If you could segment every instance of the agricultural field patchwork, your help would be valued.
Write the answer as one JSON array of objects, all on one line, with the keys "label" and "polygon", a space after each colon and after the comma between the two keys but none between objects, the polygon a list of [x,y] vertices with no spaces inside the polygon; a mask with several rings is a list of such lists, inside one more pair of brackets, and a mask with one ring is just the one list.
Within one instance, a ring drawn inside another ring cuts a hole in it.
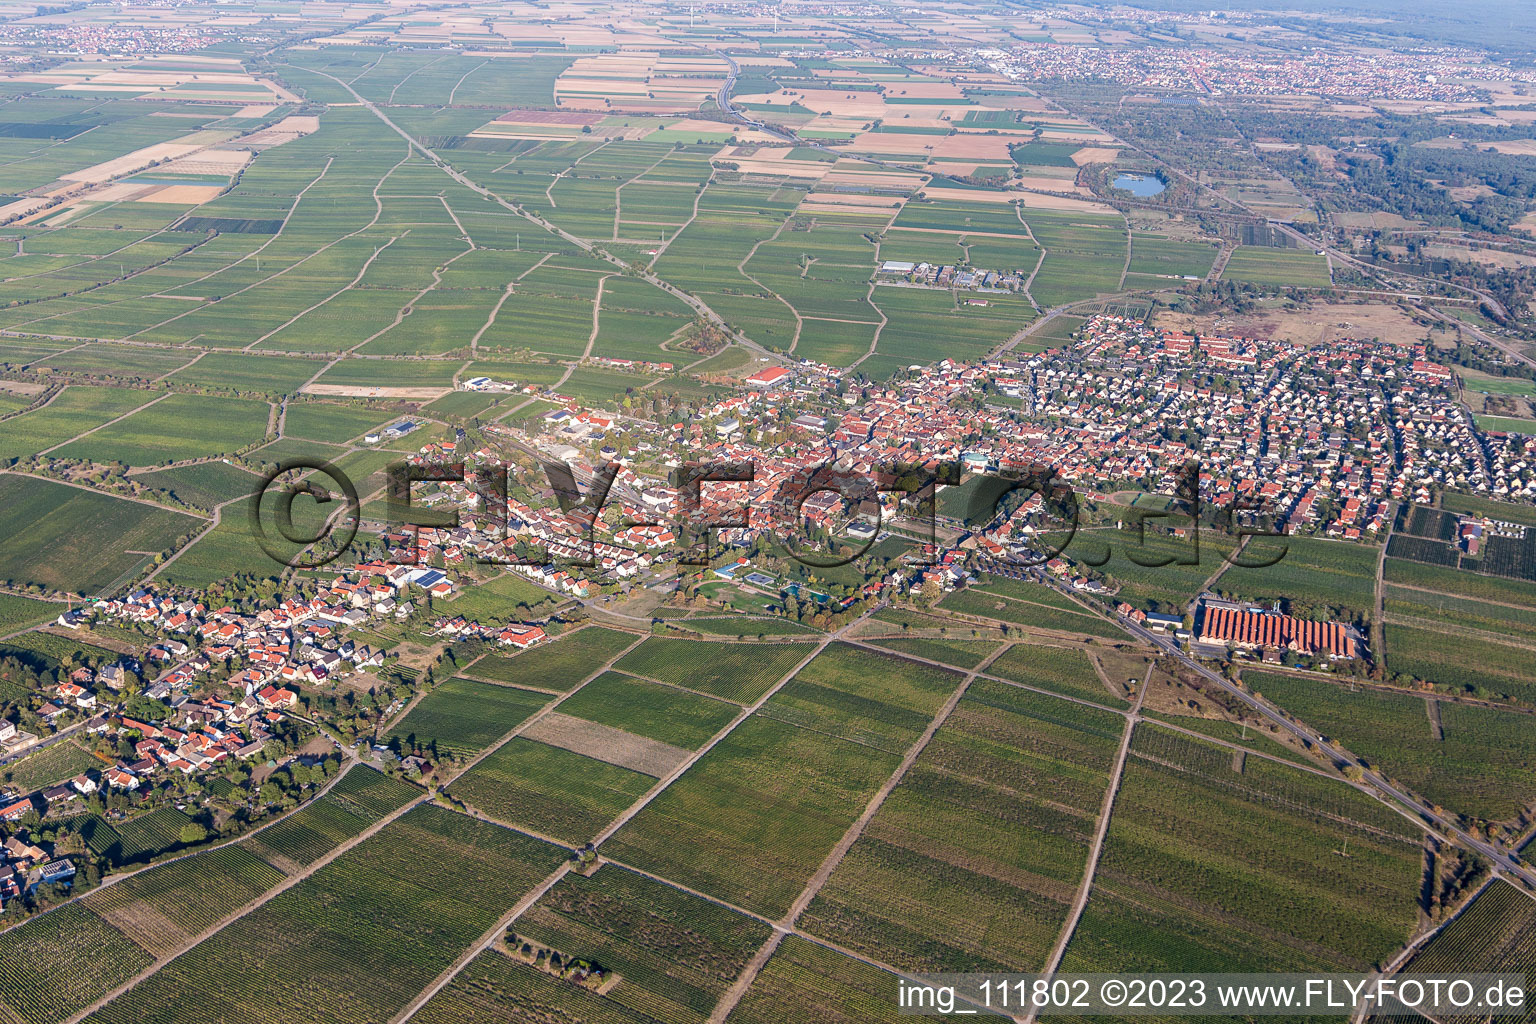
[{"label": "agricultural field patchwork", "polygon": [[1244,672],[1245,681],[1254,690],[1434,803],[1464,814],[1490,820],[1511,819],[1536,796],[1529,779],[1529,767],[1536,754],[1536,724],[1530,714],[1403,694],[1353,690],[1340,683],[1267,673]]},{"label": "agricultural field patchwork", "polygon": [[[13,5],[0,36],[0,734],[0,881],[0,1024],[502,1024],[895,1024],[903,975],[918,972],[1525,970],[1534,969],[1528,843],[1536,807],[1536,448],[1531,65],[1536,39],[1512,0],[1433,11],[1400,2],[1353,21],[1250,5],[1236,12],[921,6],[510,4],[71,3]],[[1191,639],[1204,591],[1248,607],[1346,627],[1364,649],[1315,651],[1286,627],[1210,646]],[[1412,799],[1360,784],[1312,750],[1320,734],[1445,817],[1426,833]],[[693,467],[721,461],[752,469],[699,489],[708,543],[691,523]],[[1047,470],[1078,502],[1070,540],[1054,529],[1057,501],[1027,493]],[[410,503],[443,525],[403,522],[386,470],[417,467]],[[797,485],[892,468],[874,492]],[[1240,527],[1276,526],[1244,547],[1266,566],[1227,565]],[[1245,687],[1293,717],[1296,732],[1242,704]],[[797,559],[791,524],[835,564]],[[1066,543],[1045,566],[1020,564],[1054,538]],[[356,516],[325,473],[356,483]],[[567,465],[579,497],[544,470]]]},{"label": "agricultural field patchwork", "polygon": [[[203,942],[88,1018],[97,1022],[180,1020],[182,996],[192,984],[200,989],[209,1014],[262,1022],[330,1015],[333,1019],[368,1020],[397,1012],[522,893],[559,864],[563,852],[545,843],[437,807],[425,806],[393,822],[322,869]],[[366,977],[335,968],[347,962],[370,965]],[[246,970],[222,970],[219,964],[249,964]],[[424,929],[422,914],[435,914],[433,926]],[[322,918],[314,914],[317,905],[327,908]]]},{"label": "agricultural field patchwork", "polygon": [[[1389,957],[1413,929],[1422,863],[1421,836],[1409,821],[1339,782],[1251,756],[1235,771],[1232,752],[1146,724],[1138,726],[1088,906],[1063,960],[1063,970],[1090,971],[1132,962],[1167,971],[1249,971],[1362,970]],[[1350,856],[1339,854],[1347,840]]]},{"label": "agricultural field patchwork", "polygon": [[[899,757],[756,715],[741,724],[615,834],[603,847],[623,862],[673,878],[761,914],[776,918],[787,909],[823,858],[862,811],[866,801],[898,765]],[[704,846],[714,851],[707,859],[697,855]]]},{"label": "agricultural field patchwork", "polygon": [[[1120,717],[986,680],[976,680],[807,909],[802,921],[809,932],[908,971],[1032,971],[1042,966],[1072,902],[1084,866],[1123,725]],[[906,893],[901,901],[885,901],[881,893]],[[1038,788],[1049,777],[1049,797]]]}]

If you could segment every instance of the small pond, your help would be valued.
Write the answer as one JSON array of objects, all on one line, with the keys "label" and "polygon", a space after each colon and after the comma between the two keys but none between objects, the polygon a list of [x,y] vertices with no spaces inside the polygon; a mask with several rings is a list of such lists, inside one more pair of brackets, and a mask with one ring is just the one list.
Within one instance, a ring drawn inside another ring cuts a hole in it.
[{"label": "small pond", "polygon": [[1157,176],[1129,173],[1121,173],[1116,176],[1113,181],[1114,188],[1128,191],[1139,197],[1148,197],[1156,195],[1165,190],[1164,184]]}]

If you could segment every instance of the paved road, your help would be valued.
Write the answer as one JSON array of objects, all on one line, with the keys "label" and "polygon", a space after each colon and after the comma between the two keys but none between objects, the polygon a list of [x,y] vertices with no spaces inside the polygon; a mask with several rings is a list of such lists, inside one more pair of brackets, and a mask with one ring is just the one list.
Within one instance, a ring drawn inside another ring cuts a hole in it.
[{"label": "paved road", "polygon": [[83,730],[89,722],[82,720],[46,738],[13,753],[0,758],[0,766],[6,765],[39,752],[67,739]]},{"label": "paved road", "polygon": [[1522,865],[1518,858],[1502,847],[1477,838],[1463,831],[1452,821],[1328,742],[1319,734],[1309,731],[1276,709],[1184,653],[1175,642],[1126,620],[1118,620],[1120,625],[1139,639],[1182,664],[1235,697],[1248,708],[1321,751],[1339,771],[1355,766],[1363,772],[1362,780],[1356,787],[1377,797],[1416,818],[1429,822],[1467,848],[1476,850],[1500,868],[1531,886],[1536,888],[1536,872]]},{"label": "paved road", "polygon": [[[1436,812],[1369,769],[1244,690],[1185,654],[1177,645],[1131,622],[1121,623],[1130,633],[1226,690],[1259,715],[1312,744],[1329,758],[1337,769],[1358,766],[1364,772],[1362,788],[1378,790],[1417,817],[1432,822],[1467,847],[1478,851],[1502,868],[1536,888],[1536,873],[1524,867],[1514,856],[1498,846],[1473,837]],[[586,251],[621,266],[626,266],[620,259],[594,251],[595,247],[492,193],[442,160],[439,156],[389,119],[378,107],[340,79],[322,72],[314,72],[339,84],[360,104],[457,182]],[[828,147],[769,126],[738,111],[728,97],[739,70],[733,58],[721,54],[729,67],[728,75],[716,97],[722,112],[743,124],[795,143],[830,152]],[[675,296],[750,349],[766,356],[768,351],[733,330],[705,304],[646,271],[639,272],[644,279]],[[1317,242],[1282,224],[1280,228],[1316,246]],[[1353,257],[1337,252],[1338,258],[1353,264]],[[898,167],[883,161],[868,160],[876,165]],[[1532,362],[1522,354],[1521,360]]]}]

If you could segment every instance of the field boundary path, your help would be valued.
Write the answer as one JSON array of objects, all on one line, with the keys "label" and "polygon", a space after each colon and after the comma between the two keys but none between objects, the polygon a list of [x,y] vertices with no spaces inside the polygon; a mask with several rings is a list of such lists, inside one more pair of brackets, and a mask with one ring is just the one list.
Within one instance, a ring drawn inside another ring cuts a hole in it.
[{"label": "field boundary path", "polygon": [[774,930],[716,1005],[708,1020],[708,1024],[721,1024],[735,1008],[787,934],[792,933],[798,919],[816,896],[889,796],[899,784],[939,729],[950,716],[972,684],[994,660],[1010,649],[1012,645],[1002,645],[966,674],[918,738],[908,749],[896,769],[869,800],[859,818],[848,827],[843,836],[828,854]]},{"label": "field boundary path", "polygon": [[[588,846],[595,851],[696,763],[750,717],[815,657],[877,609],[871,608],[834,633],[825,635],[812,649],[757,700],[748,705],[707,742],[664,776],[651,788],[597,834]],[[439,978],[393,1018],[391,1024],[402,1024],[452,981],[463,968],[483,951],[493,947],[501,934],[540,896],[572,868],[569,861],[546,878],[532,898],[523,898],[450,965]],[[647,637],[647,633],[564,696],[569,697],[605,671]],[[557,706],[562,701],[555,701],[521,725],[520,730]],[[489,817],[478,815],[489,821],[519,831],[526,831]]]},{"label": "field boundary path", "polygon": [[1018,205],[1015,209],[1017,218],[1025,228],[1027,237],[1040,250],[1036,265],[1031,271],[1021,288],[1025,296],[1038,314],[1044,312],[1033,296],[1030,289],[1039,271],[1043,267],[1048,251],[1044,245],[1033,235],[1031,227],[1022,215],[1022,207]]},{"label": "field boundary path", "polygon": [[94,433],[106,427],[111,426],[171,396],[172,392],[166,392],[112,419],[91,428],[38,452],[37,456],[46,455]]},{"label": "field boundary path", "polygon": [[1223,244],[1204,280],[1209,284],[1219,280],[1236,246]]},{"label": "field boundary path", "polygon": [[1427,716],[1429,721],[1431,738],[1438,742],[1444,740],[1444,730],[1441,718],[1440,707],[1440,702],[1426,699],[1425,703]]},{"label": "field boundary path", "polygon": [[[400,136],[454,181],[507,210],[552,233],[586,253],[623,268],[628,266],[619,258],[606,253],[592,243],[571,234],[540,217],[505,199],[457,169],[385,115],[376,104],[364,97],[343,80],[321,71],[310,69],[301,69],[331,80],[347,91],[357,102]],[[637,276],[680,300],[745,347],[763,358],[773,358],[774,354],[732,327],[717,313],[703,301],[658,277],[648,269],[637,271]]]},{"label": "field boundary path", "polygon": [[[1089,900],[1108,831],[1115,801],[1123,778],[1133,736],[1142,719],[1140,713],[1149,686],[1144,679],[1130,712],[1124,712],[1125,723],[1114,765],[1109,777],[1094,837],[1084,869],[1084,873],[1068,917],[1064,923],[1047,962],[1040,973],[1048,975],[1054,974],[1059,968],[1069,943],[1077,928]],[[1031,1024],[1038,1016],[1038,1008],[1032,1008],[1026,1016],[1026,1024]]]},{"label": "field boundary path", "polygon": [[[64,1024],[75,1024],[155,973],[162,967],[268,902],[273,898],[310,876],[365,840],[375,835],[387,825],[422,805],[431,802],[438,792],[470,770],[492,752],[503,745],[579,690],[589,681],[608,670],[613,662],[644,640],[645,636],[637,636],[634,642],[573,689],[520,723],[480,754],[464,763],[449,779],[379,819],[358,835],[342,843],[298,873],[288,877],[277,885],[182,944],[171,954],[157,960],[131,979],[100,998],[68,1019]],[[568,860],[558,872],[568,870]]]}]

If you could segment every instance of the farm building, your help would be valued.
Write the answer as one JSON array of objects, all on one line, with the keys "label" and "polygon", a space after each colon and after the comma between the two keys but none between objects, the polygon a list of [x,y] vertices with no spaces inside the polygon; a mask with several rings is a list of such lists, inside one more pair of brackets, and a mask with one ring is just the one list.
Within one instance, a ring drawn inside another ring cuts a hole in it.
[{"label": "farm building", "polygon": [[1249,609],[1229,602],[1207,601],[1201,605],[1200,622],[1196,632],[1197,641],[1203,643],[1220,643],[1247,649],[1283,649],[1305,654],[1325,654],[1331,658],[1352,659],[1358,657],[1358,646],[1350,628],[1341,624],[1301,619],[1274,611]]}]

